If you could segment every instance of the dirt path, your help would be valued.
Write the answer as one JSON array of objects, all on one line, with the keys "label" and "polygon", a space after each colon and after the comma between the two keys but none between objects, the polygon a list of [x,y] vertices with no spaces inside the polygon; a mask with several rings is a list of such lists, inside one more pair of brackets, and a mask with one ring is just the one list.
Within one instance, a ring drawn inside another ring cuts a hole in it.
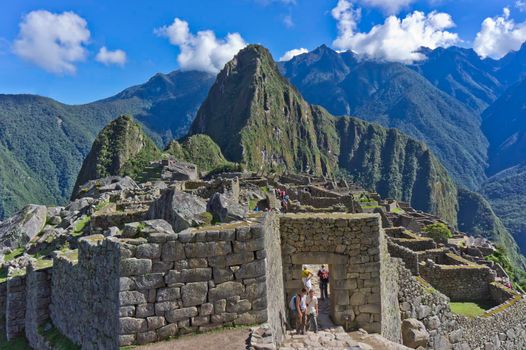
[{"label": "dirt path", "polygon": [[207,350],[211,349],[226,350],[242,350],[246,349],[248,340],[250,333],[250,329],[246,328],[247,329],[241,329],[227,330],[218,332],[214,332],[196,335],[187,335],[173,340],[155,343],[147,345],[135,347],[134,350]]}]

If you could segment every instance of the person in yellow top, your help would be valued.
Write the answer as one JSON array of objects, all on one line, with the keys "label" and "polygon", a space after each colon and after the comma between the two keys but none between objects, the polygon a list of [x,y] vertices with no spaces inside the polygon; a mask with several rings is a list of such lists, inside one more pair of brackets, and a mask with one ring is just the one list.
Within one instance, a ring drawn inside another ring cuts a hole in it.
[{"label": "person in yellow top", "polygon": [[302,280],[304,285],[308,292],[309,291],[312,289],[312,282],[311,280],[313,276],[313,273],[306,267],[308,266],[304,266],[302,273]]}]

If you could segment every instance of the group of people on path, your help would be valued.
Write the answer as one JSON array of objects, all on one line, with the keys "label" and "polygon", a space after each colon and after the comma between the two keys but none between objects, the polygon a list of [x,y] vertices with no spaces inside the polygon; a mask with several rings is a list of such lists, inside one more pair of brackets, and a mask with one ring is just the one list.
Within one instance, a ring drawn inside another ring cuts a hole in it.
[{"label": "group of people on path", "polygon": [[[318,330],[318,322],[319,308],[318,299],[313,288],[312,283],[313,274],[305,265],[302,271],[302,279],[304,287],[294,295],[290,301],[289,306],[291,313],[291,318],[295,324],[296,334],[305,334],[306,331],[313,329],[316,334]],[[319,282],[321,294],[321,300],[328,299],[329,272],[323,264],[318,272]]]}]

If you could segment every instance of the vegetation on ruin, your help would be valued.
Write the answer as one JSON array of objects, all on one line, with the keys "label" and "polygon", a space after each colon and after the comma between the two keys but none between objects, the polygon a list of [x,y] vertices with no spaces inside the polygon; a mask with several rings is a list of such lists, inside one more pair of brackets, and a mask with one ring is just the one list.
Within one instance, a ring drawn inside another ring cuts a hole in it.
[{"label": "vegetation on ruin", "polygon": [[6,337],[1,337],[4,339],[0,339],[0,350],[32,350],[32,349],[29,345],[25,337],[18,337],[9,341],[4,338]]},{"label": "vegetation on ruin", "polygon": [[74,191],[74,194],[80,186],[90,180],[113,175],[128,176],[135,178],[153,161],[161,158],[161,153],[150,137],[145,134],[141,126],[129,116],[121,116],[109,124],[98,134],[88,155],[84,161],[78,176]]},{"label": "vegetation on ruin", "polygon": [[74,236],[78,236],[82,234],[86,226],[88,226],[91,220],[91,217],[87,215],[86,215],[76,222],[76,223],[73,230],[73,234]]},{"label": "vegetation on ruin", "polygon": [[220,172],[231,169],[235,169],[237,165],[226,160],[217,144],[207,135],[198,134],[186,138],[180,141],[172,141],[164,151],[179,160],[192,163],[197,165],[199,171],[213,172]]},{"label": "vegetation on ruin", "polygon": [[10,252],[4,255],[4,262],[8,262],[14,259],[23,255],[24,251],[25,251],[25,247],[21,247],[13,249],[11,252]]},{"label": "vegetation on ruin", "polygon": [[451,230],[443,223],[438,222],[440,223],[434,223],[426,226],[421,230],[424,232],[431,238],[438,242],[447,242],[447,240],[453,236]]},{"label": "vegetation on ruin", "polygon": [[79,350],[82,348],[74,343],[60,332],[52,323],[50,320],[48,320],[38,327],[39,334],[43,336],[50,344],[54,350]]},{"label": "vegetation on ruin", "polygon": [[475,317],[482,316],[487,310],[491,309],[495,305],[490,302],[450,302],[450,307],[452,312],[459,315],[469,317]]},{"label": "vegetation on ruin", "polygon": [[506,249],[500,245],[496,245],[496,252],[490,255],[485,257],[486,260],[494,262],[499,264],[506,272],[510,278],[514,286],[522,288],[524,290],[526,290],[526,272],[521,269],[516,267],[513,263],[508,254]]}]

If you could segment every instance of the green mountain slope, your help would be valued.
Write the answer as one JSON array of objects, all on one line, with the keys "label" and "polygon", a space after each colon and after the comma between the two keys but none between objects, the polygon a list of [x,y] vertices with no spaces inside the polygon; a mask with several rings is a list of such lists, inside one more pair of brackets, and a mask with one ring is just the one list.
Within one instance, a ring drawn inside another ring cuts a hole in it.
[{"label": "green mountain slope", "polygon": [[113,121],[101,130],[97,136],[89,153],[84,161],[78,176],[73,193],[76,193],[80,186],[91,180],[113,175],[128,176],[134,177],[140,173],[151,161],[160,159],[161,155],[160,151],[153,142],[143,131],[140,125],[128,116],[121,116]]},{"label": "green mountain slope", "polygon": [[524,219],[526,216],[526,164],[523,163],[505,170],[496,174],[487,180],[481,187],[481,191],[491,204],[496,213],[501,219],[504,224],[510,231],[521,248],[524,254],[526,254],[526,222]]},{"label": "green mountain slope", "polygon": [[349,53],[338,53],[326,47],[321,47],[309,53],[297,56],[282,65],[281,69],[286,77],[295,85],[308,101],[325,107],[333,114],[347,114],[354,115],[366,120],[377,122],[386,127],[393,127],[418,140],[424,141],[445,166],[457,183],[475,190],[485,179],[485,174],[487,141],[480,130],[480,118],[478,114],[466,107],[456,99],[437,88],[425,78],[404,64],[369,61],[359,61]]},{"label": "green mountain slope", "polygon": [[69,198],[83,160],[87,155],[98,132],[115,117],[123,114],[132,115],[143,124],[150,136],[167,140],[172,137],[179,137],[185,134],[197,110],[213,81],[214,76],[208,73],[190,71],[186,72],[175,71],[169,74],[157,74],[144,84],[129,88],[113,97],[88,104],[75,106],[63,104],[48,98],[31,95],[0,95],[0,161],[4,166],[0,167],[0,221],[28,203],[57,204],[63,203]]},{"label": "green mountain slope", "polygon": [[489,152],[489,163],[488,174],[492,175],[502,170],[526,161],[526,79],[509,88],[493,105],[492,105],[484,112],[482,128],[490,143]]},{"label": "green mountain slope", "polygon": [[499,80],[495,76],[493,60],[482,60],[473,49],[463,48],[453,46],[448,48],[437,48],[433,50],[422,48],[422,53],[426,55],[426,59],[421,61],[415,62],[411,67],[421,74],[439,89],[452,96],[477,113],[480,113],[496,100],[503,90],[503,86]]},{"label": "green mountain slope", "polygon": [[205,135],[197,134],[179,141],[171,141],[165,150],[165,152],[173,156],[177,159],[195,164],[197,165],[200,171],[209,171],[223,169],[230,167],[235,168],[235,164],[226,160],[219,147],[209,136]]},{"label": "green mountain slope", "polygon": [[417,208],[438,214],[451,222],[455,223],[457,209],[456,188],[445,170],[427,148],[421,143],[410,139],[397,130],[384,128],[350,117],[339,118],[332,116],[324,108],[309,105],[292,85],[281,76],[268,50],[260,46],[252,45],[243,50],[221,71],[208,96],[200,109],[190,130],[190,134],[207,134],[219,145],[226,158],[232,161],[244,163],[250,170],[272,172],[301,171],[321,175],[331,175],[341,168],[367,187],[376,190],[381,194],[410,202]]},{"label": "green mountain slope", "polygon": [[458,195],[459,201],[459,230],[467,232],[473,235],[479,235],[492,240],[502,247],[507,253],[514,265],[522,269],[526,269],[526,258],[521,254],[520,249],[517,243],[498,217],[493,210],[490,204],[483,196],[477,193],[466,190],[459,189]]}]

